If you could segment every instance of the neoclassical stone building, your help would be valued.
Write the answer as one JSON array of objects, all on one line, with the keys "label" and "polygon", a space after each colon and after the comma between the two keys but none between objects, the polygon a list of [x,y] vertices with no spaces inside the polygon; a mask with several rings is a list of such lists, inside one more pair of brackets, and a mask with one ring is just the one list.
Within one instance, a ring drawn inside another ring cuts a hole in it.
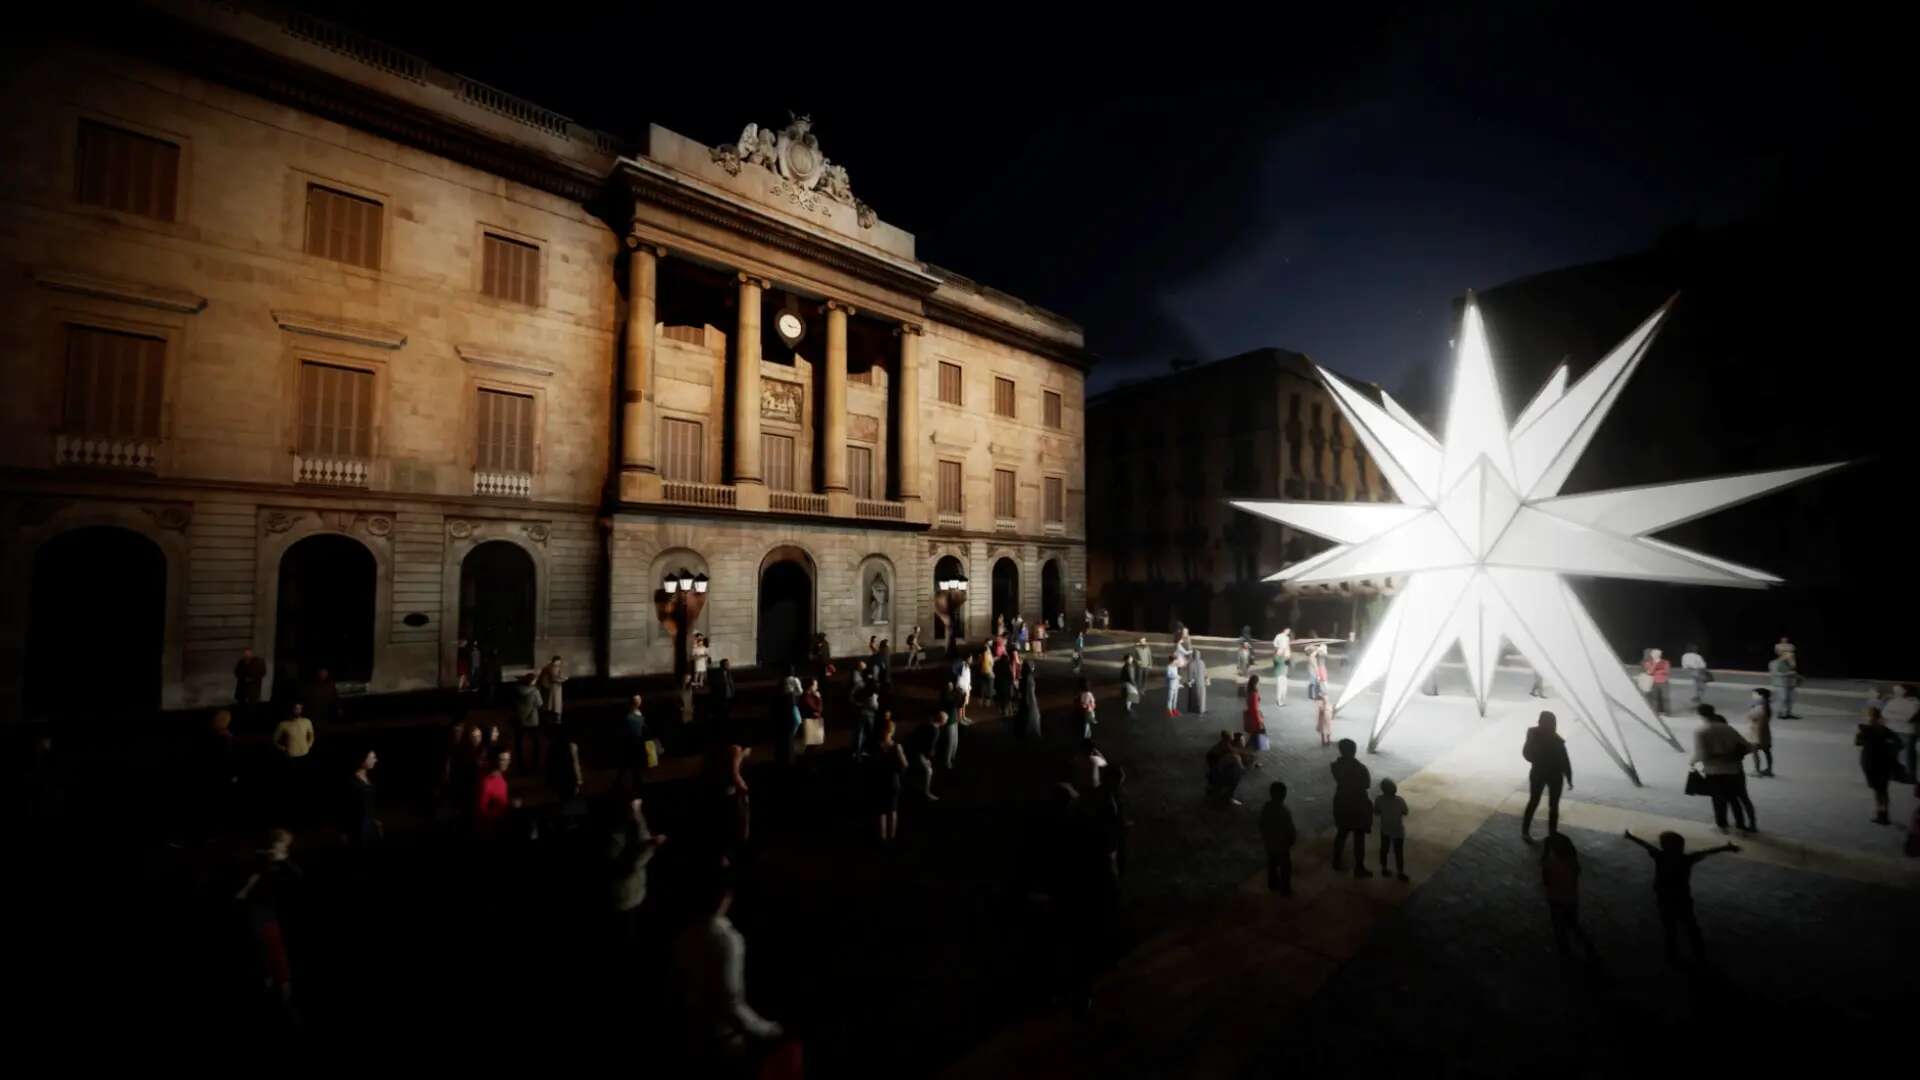
[{"label": "neoclassical stone building", "polygon": [[[624,675],[672,670],[691,629],[738,665],[785,663],[817,632],[849,654],[875,636],[983,634],[996,611],[1041,616],[1084,604],[1083,335],[1071,322],[917,259],[913,236],[876,217],[802,117],[708,146],[655,125],[626,141],[329,24],[247,4],[154,0],[102,37],[13,40],[0,64],[8,111],[0,208],[0,356],[11,392],[0,399],[0,543],[0,707],[11,719],[74,708],[183,708],[229,701],[235,658],[251,647],[283,687],[321,667],[369,693],[453,685],[458,641],[471,636],[498,650],[509,672],[558,653],[577,671]],[[703,576],[694,612],[678,606],[680,572]]]}]

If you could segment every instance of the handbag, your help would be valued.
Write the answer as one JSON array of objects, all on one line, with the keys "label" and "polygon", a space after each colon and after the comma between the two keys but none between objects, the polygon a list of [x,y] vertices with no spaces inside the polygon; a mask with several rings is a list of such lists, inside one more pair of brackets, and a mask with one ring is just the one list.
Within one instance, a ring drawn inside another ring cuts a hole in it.
[{"label": "handbag", "polygon": [[1635,684],[1641,693],[1650,693],[1654,685],[1653,678],[1651,674],[1644,671],[1634,676],[1634,680]]},{"label": "handbag", "polygon": [[1317,681],[1309,681],[1308,696],[1310,700],[1319,700],[1324,696],[1324,692],[1320,683]]},{"label": "handbag", "polygon": [[658,766],[661,753],[661,743],[655,739],[647,739],[644,745],[647,767],[652,768]]},{"label": "handbag", "polygon": [[805,746],[811,747],[824,745],[825,739],[825,731],[823,719],[816,716],[805,718],[803,722],[803,742]]},{"label": "handbag", "polygon": [[1706,776],[1696,771],[1689,770],[1686,778],[1684,791],[1687,796],[1706,796],[1710,794]]},{"label": "handbag", "polygon": [[1270,741],[1267,733],[1263,731],[1254,735],[1252,741],[1252,748],[1257,752],[1266,752],[1270,746]]}]

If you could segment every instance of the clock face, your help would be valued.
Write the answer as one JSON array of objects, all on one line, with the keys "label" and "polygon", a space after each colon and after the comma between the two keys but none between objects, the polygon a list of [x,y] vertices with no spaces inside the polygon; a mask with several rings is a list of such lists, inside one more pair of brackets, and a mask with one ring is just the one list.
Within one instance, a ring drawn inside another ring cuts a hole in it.
[{"label": "clock face", "polygon": [[800,317],[791,312],[782,312],[776,320],[776,327],[779,334],[790,344],[798,342],[804,332],[804,325]]}]

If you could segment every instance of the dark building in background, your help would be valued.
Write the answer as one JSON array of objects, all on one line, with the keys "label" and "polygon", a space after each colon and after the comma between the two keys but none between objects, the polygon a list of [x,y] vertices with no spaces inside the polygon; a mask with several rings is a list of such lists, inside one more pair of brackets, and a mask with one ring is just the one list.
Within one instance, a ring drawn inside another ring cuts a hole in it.
[{"label": "dark building in background", "polygon": [[[1900,302],[1876,267],[1879,247],[1829,202],[1814,212],[1782,212],[1713,230],[1679,230],[1642,253],[1523,278],[1478,293],[1511,419],[1564,359],[1575,381],[1661,302],[1679,296],[1669,320],[1566,485],[1567,493],[1847,460],[1859,467],[1661,533],[1663,539],[1780,575],[1787,585],[1764,591],[1594,580],[1575,585],[1624,659],[1647,647],[1681,648],[1696,642],[1715,666],[1761,669],[1780,634],[1795,638],[1806,674],[1911,679],[1920,666],[1910,653],[1920,596],[1915,577],[1916,536],[1906,506],[1916,475],[1913,368],[1908,345],[1885,334],[1882,316]],[[1441,409],[1446,387],[1428,382],[1404,388],[1407,407],[1430,421]]]},{"label": "dark building in background", "polygon": [[1365,630],[1391,586],[1387,581],[1296,587],[1265,583],[1263,578],[1328,546],[1318,538],[1233,509],[1226,501],[1233,498],[1388,502],[1393,496],[1304,355],[1271,347],[1124,385],[1089,399],[1087,423],[1088,592],[1091,605],[1109,610],[1114,627],[1165,631],[1178,621],[1200,633],[1230,635],[1249,625],[1257,636],[1270,636],[1283,625],[1334,636]]}]

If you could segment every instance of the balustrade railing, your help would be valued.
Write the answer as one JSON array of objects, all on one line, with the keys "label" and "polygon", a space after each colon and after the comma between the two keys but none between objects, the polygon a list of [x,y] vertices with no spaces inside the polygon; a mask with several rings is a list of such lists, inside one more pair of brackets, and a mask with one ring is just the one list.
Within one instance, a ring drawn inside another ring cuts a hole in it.
[{"label": "balustrade railing", "polygon": [[344,487],[367,487],[371,470],[369,461],[356,458],[295,455],[297,483]]},{"label": "balustrade railing", "polygon": [[768,493],[769,509],[777,511],[816,514],[826,514],[828,508],[827,499],[824,494],[817,494],[776,490]]},{"label": "balustrade railing", "polygon": [[528,473],[475,470],[473,477],[474,483],[474,494],[491,497],[512,498],[530,498],[532,486],[532,476]]},{"label": "balustrade railing", "polygon": [[663,483],[661,498],[663,502],[688,505],[730,508],[736,506],[736,489],[730,485],[718,485],[669,480]]},{"label": "balustrade railing", "polygon": [[158,440],[105,436],[96,437],[59,434],[55,436],[55,460],[58,465],[144,471],[152,471],[157,460]]},{"label": "balustrade railing", "polygon": [[905,520],[905,503],[891,501],[859,499],[855,503],[855,513],[857,517],[887,520]]}]

